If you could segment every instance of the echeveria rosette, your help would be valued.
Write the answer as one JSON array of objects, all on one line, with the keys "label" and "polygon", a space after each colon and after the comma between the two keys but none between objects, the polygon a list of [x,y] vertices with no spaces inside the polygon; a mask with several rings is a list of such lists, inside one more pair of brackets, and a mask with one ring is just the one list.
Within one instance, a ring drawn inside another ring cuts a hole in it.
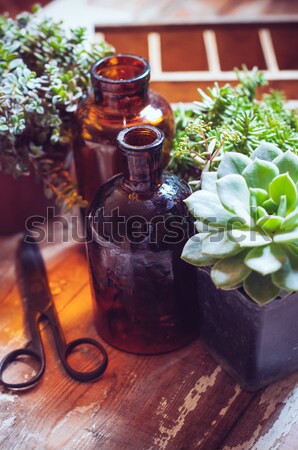
[{"label": "echeveria rosette", "polygon": [[188,241],[183,250],[182,258],[193,265],[202,266],[212,266],[211,277],[217,287],[227,290],[243,287],[246,293],[259,304],[263,304],[273,299],[283,291],[298,291],[298,156],[289,150],[285,153],[272,144],[264,143],[253,152],[251,159],[239,153],[229,153],[225,154],[216,172],[203,173],[201,190],[194,193],[186,200],[187,206],[196,219],[197,234]]}]

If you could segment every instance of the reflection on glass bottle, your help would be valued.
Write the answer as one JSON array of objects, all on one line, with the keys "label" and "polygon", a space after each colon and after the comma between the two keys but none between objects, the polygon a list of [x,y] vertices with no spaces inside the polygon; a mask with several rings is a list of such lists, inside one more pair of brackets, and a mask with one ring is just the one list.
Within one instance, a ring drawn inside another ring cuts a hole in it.
[{"label": "reflection on glass bottle", "polygon": [[103,58],[91,67],[91,77],[94,93],[81,103],[77,112],[77,120],[75,124],[74,157],[80,194],[90,202],[99,186],[100,186],[112,176],[122,171],[121,159],[116,142],[116,138],[119,131],[127,127],[142,124],[152,124],[164,131],[166,139],[164,149],[165,155],[164,162],[167,163],[174,131],[174,123],[173,114],[170,106],[162,96],[148,89],[150,74],[150,67],[146,60],[138,56],[123,54],[119,54]]},{"label": "reflection on glass bottle", "polygon": [[87,244],[90,273],[92,284],[96,327],[102,337],[117,348],[130,352],[142,354],[162,353],[176,349],[188,343],[198,335],[198,322],[196,292],[196,268],[182,261],[180,257],[184,244],[193,231],[193,222],[183,201],[191,193],[188,184],[162,169],[162,155],[163,133],[155,127],[145,125],[125,129],[119,133],[118,143],[123,159],[124,173],[114,176],[99,189],[88,211],[87,231],[88,235]]}]

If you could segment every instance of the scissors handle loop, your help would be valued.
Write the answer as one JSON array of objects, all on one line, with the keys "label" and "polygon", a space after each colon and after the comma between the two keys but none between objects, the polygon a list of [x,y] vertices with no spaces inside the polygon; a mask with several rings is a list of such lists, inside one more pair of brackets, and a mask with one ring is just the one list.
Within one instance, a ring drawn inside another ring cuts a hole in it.
[{"label": "scissors handle loop", "polygon": [[[60,355],[62,361],[66,371],[72,378],[78,381],[90,381],[98,379],[102,375],[106,369],[108,362],[108,356],[105,349],[100,343],[95,340],[91,338],[80,338],[67,343],[64,350],[64,355]],[[95,347],[100,354],[102,359],[99,365],[94,370],[90,371],[78,371],[72,368],[67,361],[68,357],[72,354],[75,349],[80,346],[87,345],[85,344]]]},{"label": "scissors handle loop", "polygon": [[[0,381],[4,387],[9,389],[14,390],[26,389],[34,386],[39,380],[43,374],[45,369],[45,361],[42,355],[35,351],[30,349],[25,348],[21,348],[13,351],[7,354],[2,360],[0,366]],[[12,364],[18,361],[19,356],[28,356],[34,359],[38,364],[38,369],[36,373],[29,379],[23,382],[17,383],[12,383],[4,380],[4,373],[7,368]]]},{"label": "scissors handle loop", "polygon": [[[68,374],[75,380],[84,382],[96,380],[103,374],[106,369],[108,362],[108,356],[103,346],[95,340],[91,338],[81,338],[69,342],[64,348],[64,354],[60,356],[64,367]],[[3,358],[0,364],[0,381],[4,387],[13,390],[27,389],[34,386],[39,381],[45,370],[45,358],[38,352],[28,348],[20,348],[9,353]],[[101,356],[101,360],[98,366],[93,371],[78,371],[71,367],[67,360],[68,358],[77,347],[87,345],[94,346]],[[23,382],[13,383],[5,380],[4,373],[7,367],[18,361],[20,356],[27,356],[33,358],[38,364],[37,372],[29,379]]]}]

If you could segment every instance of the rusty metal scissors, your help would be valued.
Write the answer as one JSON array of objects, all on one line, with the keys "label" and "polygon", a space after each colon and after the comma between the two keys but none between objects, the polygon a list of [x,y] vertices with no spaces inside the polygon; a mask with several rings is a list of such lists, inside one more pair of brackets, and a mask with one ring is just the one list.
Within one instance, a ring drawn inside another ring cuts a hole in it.
[{"label": "rusty metal scissors", "polygon": [[[61,361],[67,373],[74,379],[80,381],[89,381],[98,379],[104,372],[108,363],[108,357],[106,352],[102,345],[94,339],[88,338],[80,338],[66,343],[59,321],[50,290],[45,266],[38,246],[34,238],[30,235],[26,235],[26,239],[21,242],[19,248],[17,262],[17,271],[21,294],[27,306],[27,317],[32,340],[25,347],[13,351],[6,355],[0,363],[0,381],[4,387],[15,390],[30,388],[38,382],[44,373],[45,367],[45,355],[39,327],[41,319],[46,318],[51,326],[54,337],[57,350]],[[68,362],[68,358],[72,352],[80,346],[92,345],[100,353],[99,364],[93,371],[78,371],[72,368]],[[32,377],[24,382],[14,383],[4,380],[4,372],[10,364],[16,362],[22,356],[32,357],[38,365],[38,370]]]}]

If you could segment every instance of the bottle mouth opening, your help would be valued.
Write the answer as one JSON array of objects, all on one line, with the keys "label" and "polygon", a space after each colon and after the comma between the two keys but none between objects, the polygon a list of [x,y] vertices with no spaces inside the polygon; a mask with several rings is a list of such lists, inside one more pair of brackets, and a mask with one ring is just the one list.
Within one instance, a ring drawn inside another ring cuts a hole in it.
[{"label": "bottle mouth opening", "polygon": [[116,54],[104,58],[95,63],[91,68],[91,73],[92,83],[96,85],[97,82],[104,82],[112,84],[120,84],[133,82],[149,78],[150,70],[149,63],[143,58],[135,55],[127,54]]},{"label": "bottle mouth opening", "polygon": [[117,140],[118,144],[122,150],[138,152],[136,151],[153,151],[161,147],[163,143],[164,139],[164,133],[157,128],[150,125],[141,125],[122,130],[118,135]]}]

